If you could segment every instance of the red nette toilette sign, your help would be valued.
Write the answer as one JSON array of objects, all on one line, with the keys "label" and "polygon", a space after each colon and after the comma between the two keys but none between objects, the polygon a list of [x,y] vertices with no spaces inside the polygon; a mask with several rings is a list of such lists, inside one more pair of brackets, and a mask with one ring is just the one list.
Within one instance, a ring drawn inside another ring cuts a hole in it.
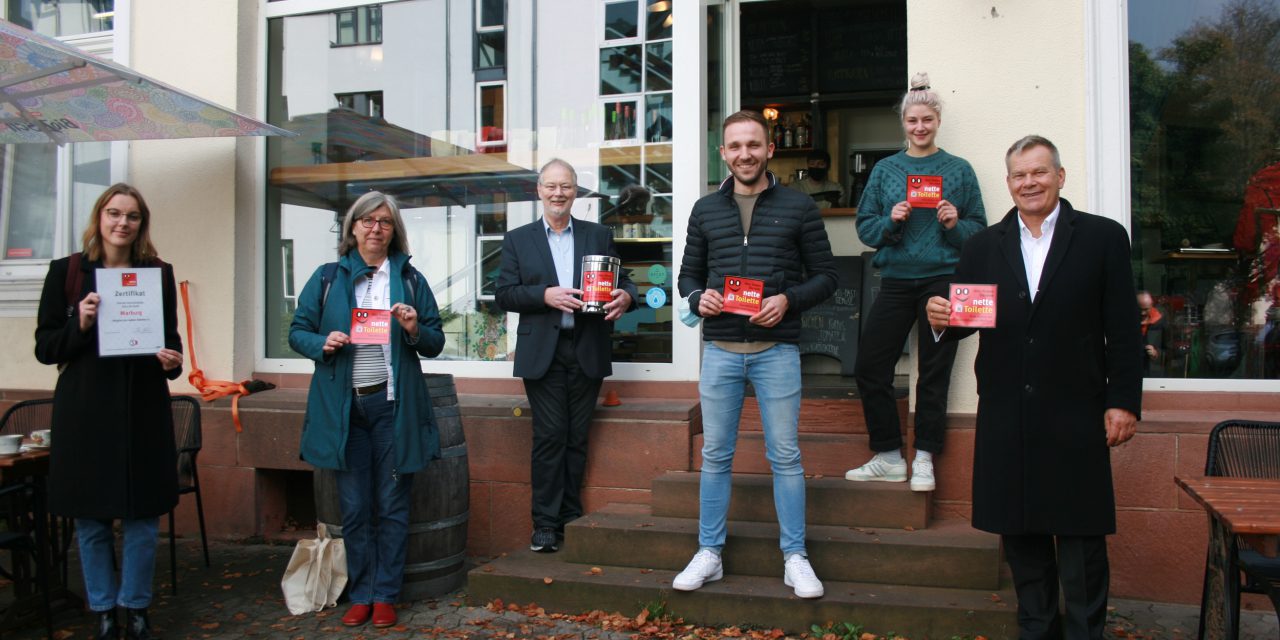
[{"label": "red nette toilette sign", "polygon": [[997,285],[971,284],[950,284],[950,302],[951,306],[949,325],[955,327],[982,328],[994,328],[996,324]]},{"label": "red nette toilette sign", "polygon": [[943,177],[934,175],[907,175],[907,196],[906,200],[911,208],[931,208],[936,209],[942,198]]},{"label": "red nette toilette sign", "polygon": [[372,344],[381,345],[390,343],[391,315],[389,310],[352,308],[350,339],[352,344]]},{"label": "red nette toilette sign", "polygon": [[725,280],[723,310],[724,312],[750,316],[754,315],[760,311],[763,295],[763,281],[735,276],[726,276]]}]

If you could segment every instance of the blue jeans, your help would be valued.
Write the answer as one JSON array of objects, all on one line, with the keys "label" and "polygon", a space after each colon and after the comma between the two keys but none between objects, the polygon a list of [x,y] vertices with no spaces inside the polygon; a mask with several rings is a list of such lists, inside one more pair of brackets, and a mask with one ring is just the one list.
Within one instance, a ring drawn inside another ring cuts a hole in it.
[{"label": "blue jeans", "polygon": [[82,570],[89,607],[96,612],[108,611],[118,606],[135,609],[147,608],[151,603],[159,518],[122,519],[123,537],[123,551],[119,581],[114,574],[114,537],[111,520],[79,518],[75,519]]},{"label": "blue jeans", "polygon": [[353,604],[397,603],[404,571],[410,510],[411,474],[397,474],[395,467],[394,434],[394,403],[387,400],[384,391],[364,396],[353,395],[349,429],[345,451],[346,468],[336,473],[342,519],[343,535],[348,564],[349,596]]},{"label": "blue jeans", "polygon": [[768,459],[773,473],[774,502],[780,528],[780,546],[784,554],[805,553],[805,484],[798,441],[798,421],[801,395],[800,364],[798,345],[781,343],[760,353],[736,355],[707,342],[704,348],[700,384],[704,445],[702,451],[700,490],[699,546],[720,552],[726,540],[726,523],[731,491],[731,472],[746,381],[752,382],[761,413]]}]

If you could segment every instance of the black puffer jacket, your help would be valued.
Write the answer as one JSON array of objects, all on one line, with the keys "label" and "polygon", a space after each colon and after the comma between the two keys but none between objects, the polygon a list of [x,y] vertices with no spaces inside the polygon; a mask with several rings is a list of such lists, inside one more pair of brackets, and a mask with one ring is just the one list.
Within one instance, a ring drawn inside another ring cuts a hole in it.
[{"label": "black puffer jacket", "polygon": [[703,319],[703,335],[706,340],[800,342],[801,312],[822,302],[832,295],[837,286],[837,275],[827,234],[819,210],[813,200],[801,192],[780,186],[774,174],[768,173],[769,185],[758,197],[748,234],[743,233],[739,210],[733,197],[733,177],[728,178],[717,191],[698,200],[693,207],[678,284],[682,296],[690,297],[690,307],[697,312],[701,291],[709,289],[723,290],[725,276],[740,276],[764,281],[764,298],[783,293],[788,298],[788,310],[782,321],[770,329],[749,323],[747,316],[725,314]]}]

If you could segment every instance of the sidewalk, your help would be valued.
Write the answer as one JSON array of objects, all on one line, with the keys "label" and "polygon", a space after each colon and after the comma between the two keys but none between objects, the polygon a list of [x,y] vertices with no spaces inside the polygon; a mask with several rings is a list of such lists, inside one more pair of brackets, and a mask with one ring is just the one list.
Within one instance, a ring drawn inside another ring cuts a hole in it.
[{"label": "sidewalk", "polygon": [[[278,582],[293,549],[289,546],[211,542],[212,568],[204,568],[198,538],[179,540],[179,596],[170,596],[167,542],[162,539],[157,560],[157,594],[151,610],[154,630],[165,640],[218,640],[236,638],[288,639],[341,637],[352,638],[489,638],[512,640],[523,638],[554,638],[558,640],[619,640],[636,637],[637,633],[606,630],[597,618],[595,625],[579,616],[526,615],[525,611],[492,610],[484,606],[467,606],[465,589],[435,600],[409,602],[399,609],[400,625],[383,631],[368,625],[350,630],[338,621],[346,606],[311,615],[290,616],[284,605]],[[1113,599],[1113,611],[1108,624],[1108,637],[1158,639],[1194,638],[1197,627],[1198,607]],[[1244,613],[1240,638],[1244,640],[1274,640],[1280,633],[1274,611]],[[89,614],[67,611],[55,616],[55,635],[60,640],[92,637],[92,618]],[[687,630],[665,627],[639,637],[712,638],[721,636],[711,630]],[[29,628],[4,637],[41,638],[42,628]],[[72,588],[81,592],[78,567],[73,567]],[[629,618],[641,613],[638,602],[635,611],[620,612]],[[605,625],[618,619],[603,618]],[[725,630],[742,636],[744,631]]]}]

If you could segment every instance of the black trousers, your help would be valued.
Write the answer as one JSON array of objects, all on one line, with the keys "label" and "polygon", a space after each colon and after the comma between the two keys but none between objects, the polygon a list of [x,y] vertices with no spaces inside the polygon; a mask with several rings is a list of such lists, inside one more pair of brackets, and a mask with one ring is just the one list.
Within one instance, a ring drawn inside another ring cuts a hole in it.
[{"label": "black trousers", "polygon": [[531,456],[532,516],[534,528],[551,527],[562,533],[565,524],[583,514],[580,492],[587,461],[589,427],[603,379],[584,376],[577,360],[570,332],[562,332],[551,364],[543,378],[523,380],[533,414],[533,442]]},{"label": "black trousers", "polygon": [[[1109,569],[1105,536],[1002,535],[1004,551],[1012,572],[1018,603],[1019,639],[1024,640],[1054,639],[1079,640],[1102,640],[1104,631],[1109,587]],[[1059,611],[1059,583],[1066,603],[1065,620]]]},{"label": "black trousers", "polygon": [[915,448],[937,454],[943,449],[950,375],[957,348],[956,341],[936,342],[925,313],[925,304],[930,297],[937,295],[945,297],[952,275],[923,279],[883,279],[880,290],[863,325],[855,367],[855,377],[870,437],[870,448],[878,452],[895,450],[903,446],[901,427],[893,384],[895,368],[913,326],[917,328],[918,376],[915,411]]}]

